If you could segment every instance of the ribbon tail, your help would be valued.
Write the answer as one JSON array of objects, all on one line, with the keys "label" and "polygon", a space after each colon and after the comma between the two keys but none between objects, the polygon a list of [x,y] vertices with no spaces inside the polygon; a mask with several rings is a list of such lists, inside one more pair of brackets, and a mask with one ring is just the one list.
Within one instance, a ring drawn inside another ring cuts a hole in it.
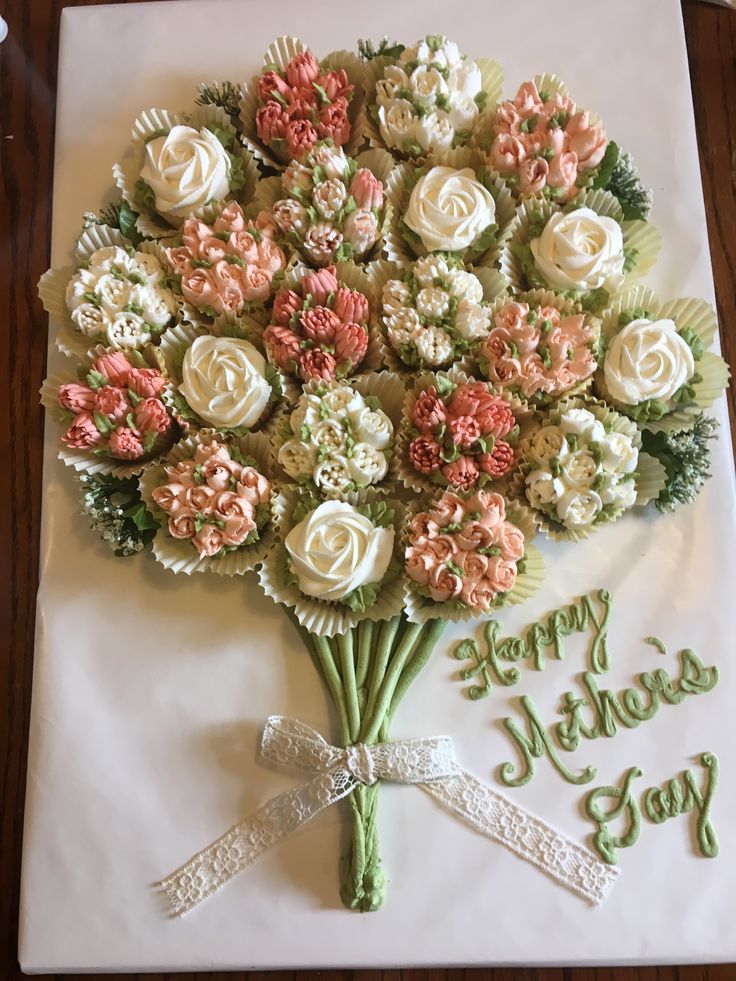
[{"label": "ribbon tail", "polygon": [[175,912],[183,917],[246,868],[267,851],[325,809],[349,794],[356,785],[354,778],[342,767],[336,767],[332,770],[318,775],[311,781],[275,797],[163,879],[157,884],[166,894]]},{"label": "ribbon tail", "polygon": [[616,880],[620,870],[600,861],[593,852],[555,829],[469,773],[464,770],[460,776],[419,784],[420,788],[478,832],[506,846],[523,859],[535,865],[565,887],[596,905],[602,903]]}]

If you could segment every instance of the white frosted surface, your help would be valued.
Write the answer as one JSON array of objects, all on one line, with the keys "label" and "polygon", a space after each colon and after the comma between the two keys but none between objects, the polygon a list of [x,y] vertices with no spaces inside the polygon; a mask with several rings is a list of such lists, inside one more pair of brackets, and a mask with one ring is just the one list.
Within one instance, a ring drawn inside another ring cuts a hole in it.
[{"label": "white frosted surface", "polygon": [[[621,852],[622,875],[605,907],[592,909],[507,851],[477,836],[411,787],[387,787],[381,790],[381,848],[389,878],[386,905],[374,915],[353,915],[340,907],[338,864],[346,828],[339,805],[272,852],[183,921],[170,918],[150,885],[274,794],[293,785],[293,779],[256,762],[259,730],[269,713],[293,714],[334,736],[325,695],[283,612],[259,593],[254,580],[172,577],[148,557],[115,561],[77,515],[73,482],[55,457],[57,430],[49,425],[45,451],[45,488],[23,873],[20,958],[25,971],[194,969],[259,967],[723,961],[736,958],[732,919],[736,871],[736,745],[734,721],[734,483],[725,401],[717,410],[725,429],[714,455],[714,476],[696,504],[671,516],[628,517],[579,546],[542,543],[549,570],[547,587],[532,603],[504,615],[504,636],[590,589],[605,585],[616,598],[611,631],[612,669],[601,685],[621,690],[641,671],[666,666],[676,675],[675,650],[690,645],[722,673],[715,691],[662,709],[654,721],[584,745],[565,762],[600,769],[593,786],[615,782],[635,763],[644,769],[640,790],[678,774],[706,749],[720,756],[722,777],[712,810],[722,855],[714,861],[696,856],[690,816],[643,828],[638,846]],[[268,43],[280,33],[296,34],[322,52],[355,44],[355,35],[413,40],[427,32],[448,32],[469,54],[498,57],[506,70],[508,95],[525,78],[545,69],[563,74],[576,101],[599,111],[612,137],[634,153],[644,179],[656,189],[652,220],[663,233],[664,252],[648,283],[663,296],[713,294],[679,0],[528,0],[522,5],[494,1],[353,4],[304,2],[201,1],[68,9],[63,14],[59,81],[52,260],[66,263],[82,214],[112,195],[111,165],[124,150],[133,117],[152,104],[177,109],[191,101],[197,80],[252,76]],[[394,736],[451,733],[464,766],[493,783],[497,765],[516,756],[499,720],[518,713],[518,695],[530,694],[550,723],[563,691],[577,688],[586,642],[571,637],[566,662],[551,661],[543,674],[523,668],[523,683],[469,703],[450,654],[455,640],[472,632],[462,625],[451,629],[396,717]],[[581,841],[593,832],[580,807],[586,789],[565,784],[544,759],[533,782],[509,795]],[[671,648],[667,660],[641,642],[653,632]]]}]

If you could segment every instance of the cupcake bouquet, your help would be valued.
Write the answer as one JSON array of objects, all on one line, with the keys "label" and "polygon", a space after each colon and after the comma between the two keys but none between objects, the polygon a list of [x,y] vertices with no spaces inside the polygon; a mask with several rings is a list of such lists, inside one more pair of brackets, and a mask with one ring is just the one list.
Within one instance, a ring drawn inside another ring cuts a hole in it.
[{"label": "cupcake bouquet", "polygon": [[[712,351],[716,315],[702,300],[661,300],[636,282],[653,266],[661,242],[648,220],[648,196],[594,114],[576,107],[551,75],[521,86],[513,100],[501,101],[501,71],[489,60],[468,58],[446,37],[431,35],[413,46],[335,53],[322,58],[291,37],[276,39],[252,83],[204,86],[200,105],[182,113],[148,109],[135,120],[130,148],[113,173],[123,199],[88,218],[71,266],[45,274],[39,288],[67,365],[43,384],[42,402],[60,420],[59,455],[80,477],[83,509],[107,545],[122,556],[150,550],[171,573],[243,576],[286,610],[329,691],[350,758],[388,739],[392,715],[442,635],[446,622],[484,618],[533,594],[543,579],[535,535],[576,542],[649,501],[663,511],[693,500],[709,473],[708,448],[715,424],[704,414],[728,381],[725,363]],[[341,898],[349,909],[376,910],[386,891],[376,824],[378,783],[364,780],[349,789],[352,840],[344,865]],[[185,866],[167,880],[168,895],[179,912],[201,899]]]}]

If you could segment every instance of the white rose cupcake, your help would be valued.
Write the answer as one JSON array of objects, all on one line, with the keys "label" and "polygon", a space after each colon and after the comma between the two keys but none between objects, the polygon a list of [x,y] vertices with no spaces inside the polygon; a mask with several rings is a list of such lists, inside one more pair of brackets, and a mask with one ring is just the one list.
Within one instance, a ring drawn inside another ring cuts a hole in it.
[{"label": "white rose cupcake", "polygon": [[625,287],[648,272],[656,260],[661,244],[659,233],[648,222],[639,220],[625,221],[620,204],[608,191],[587,192],[564,208],[542,199],[525,199],[518,208],[500,257],[500,267],[512,290],[549,289],[580,302],[585,310],[595,313],[605,310]]},{"label": "white rose cupcake", "polygon": [[396,375],[386,372],[360,377],[352,384],[315,382],[308,384],[292,412],[282,417],[273,439],[274,464],[283,471],[286,480],[296,483],[319,498],[344,500],[354,504],[388,493],[394,485],[396,475],[395,440],[401,417],[403,387]]},{"label": "white rose cupcake", "polygon": [[691,428],[699,414],[719,397],[728,382],[729,370],[724,360],[714,352],[707,350],[715,339],[717,328],[715,312],[705,301],[688,298],[677,299],[663,303],[646,287],[638,287],[616,302],[603,320],[603,352],[595,382],[598,394],[644,428],[654,431],[673,431]]},{"label": "white rose cupcake", "polygon": [[403,605],[401,567],[395,556],[401,517],[397,501],[358,505],[333,500],[321,502],[307,494],[286,490],[276,499],[275,508],[279,541],[260,567],[259,578],[264,591],[275,601],[293,608],[295,616],[306,629],[321,636],[340,634],[366,619],[377,621],[389,619],[401,612]]},{"label": "white rose cupcake", "polygon": [[635,505],[644,505],[656,499],[665,482],[665,471],[659,461],[641,451],[641,435],[635,424],[599,402],[572,398],[564,401],[541,419],[541,427],[523,444],[521,474],[516,483],[516,491],[522,504],[531,509],[536,524],[554,540],[581,540],[602,525],[615,520]]},{"label": "white rose cupcake", "polygon": [[486,110],[492,108],[501,97],[503,74],[498,63],[485,59],[472,60],[459,52],[457,45],[442,35],[429,35],[416,44],[406,48],[396,57],[379,57],[371,59],[365,67],[365,85],[368,105],[366,131],[371,145],[384,148],[397,157],[419,159],[431,153],[436,160],[441,160],[444,151],[465,145],[472,139]]},{"label": "white rose cupcake", "polygon": [[409,163],[398,165],[389,179],[387,194],[394,208],[394,221],[387,239],[386,253],[389,259],[402,264],[430,253],[450,253],[464,262],[492,266],[496,260],[508,226],[514,216],[514,206],[511,194],[500,179],[485,180],[474,151],[462,149],[446,155],[447,164],[433,165],[432,161],[421,167]]},{"label": "white rose cupcake", "polygon": [[207,219],[209,205],[233,199],[248,203],[252,197],[258,176],[255,161],[240,144],[230,118],[220,107],[203,106],[188,114],[177,114],[159,109],[146,110],[138,116],[133,126],[131,146],[126,157],[113,167],[113,175],[126,203],[139,215],[136,225],[140,234],[155,237],[168,236],[190,216]]},{"label": "white rose cupcake", "polygon": [[167,338],[162,349],[172,381],[173,403],[182,420],[196,429],[213,430],[218,433],[242,436],[249,432],[263,430],[283,392],[280,376],[250,338],[212,335],[190,325],[182,325]]}]

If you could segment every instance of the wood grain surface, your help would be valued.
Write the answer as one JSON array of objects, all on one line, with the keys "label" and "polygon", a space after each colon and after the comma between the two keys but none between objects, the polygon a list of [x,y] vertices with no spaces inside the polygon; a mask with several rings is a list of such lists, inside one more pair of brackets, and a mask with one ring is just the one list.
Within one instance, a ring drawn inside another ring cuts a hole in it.
[{"label": "wood grain surface", "polygon": [[[2,184],[0,239],[0,385],[8,401],[0,423],[3,476],[1,480],[0,630],[0,979],[19,978],[16,952],[23,808],[32,671],[42,480],[42,412],[37,395],[44,373],[48,324],[34,286],[49,262],[55,94],[59,25],[62,6],[81,5],[85,0],[5,0],[0,9],[9,26],[9,36],[0,46],[0,180]],[[733,375],[736,371],[736,12],[694,0],[682,0],[722,341]],[[323,972],[279,972],[269,977],[280,980],[349,977],[359,981],[417,981],[460,981],[479,977],[507,981],[735,981],[736,965],[649,968],[446,970]],[[729,393],[732,421],[736,404],[733,384]]]}]

